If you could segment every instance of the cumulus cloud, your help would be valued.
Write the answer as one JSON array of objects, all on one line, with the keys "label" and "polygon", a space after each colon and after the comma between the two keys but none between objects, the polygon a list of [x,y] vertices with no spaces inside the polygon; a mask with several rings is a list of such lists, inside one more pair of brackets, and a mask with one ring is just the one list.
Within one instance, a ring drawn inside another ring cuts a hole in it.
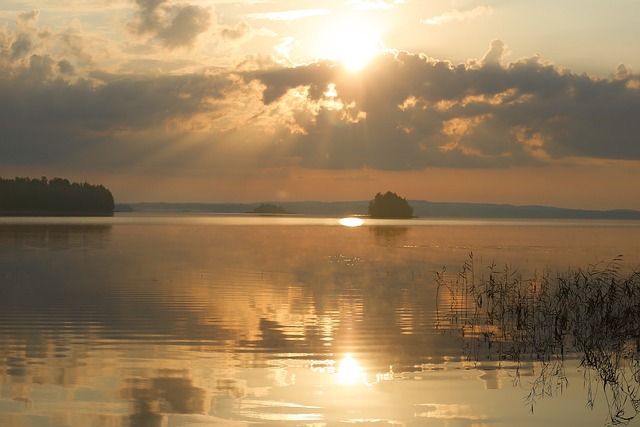
[{"label": "cumulus cloud", "polygon": [[482,59],[482,65],[500,65],[503,59],[511,53],[508,48],[502,40],[496,39],[491,42],[490,48],[485,54]]},{"label": "cumulus cloud", "polygon": [[156,38],[166,47],[171,49],[191,46],[199,35],[208,30],[213,21],[213,16],[209,9],[201,6],[185,4],[173,4],[168,0],[134,0],[138,9],[136,19],[129,24],[135,33]]},{"label": "cumulus cloud", "polygon": [[631,76],[632,72],[631,73],[631,68],[624,64],[619,64],[616,69],[615,78],[619,80],[623,80],[627,79]]},{"label": "cumulus cloud", "polygon": [[234,26],[221,28],[220,33],[223,38],[232,41],[237,41],[249,37],[252,31],[250,24],[246,21],[242,20]]},{"label": "cumulus cloud", "polygon": [[248,80],[256,79],[261,81],[265,85],[265,89],[263,93],[263,100],[265,104],[269,104],[283,96],[289,89],[304,86],[310,88],[311,97],[317,99],[331,81],[335,75],[335,65],[329,62],[321,62],[295,67],[284,67],[247,73],[245,76]]},{"label": "cumulus cloud", "polygon": [[28,76],[37,80],[46,80],[62,76],[69,78],[92,71],[95,65],[94,56],[108,55],[107,42],[99,38],[90,36],[84,32],[78,20],[72,20],[67,27],[61,28],[56,31],[46,27],[38,27],[38,19],[41,14],[37,11],[30,11],[18,15],[13,24],[0,28],[0,75],[24,78]]},{"label": "cumulus cloud", "polygon": [[[33,24],[37,14],[26,14],[15,30],[0,32],[0,160],[12,164],[62,162],[82,156],[111,169],[143,159],[158,158],[177,167],[189,168],[193,161],[210,161],[230,167],[253,159],[264,167],[298,166],[310,168],[341,169],[419,170],[430,167],[468,167],[505,168],[520,165],[543,165],[576,158],[640,160],[640,122],[636,117],[640,107],[640,76],[622,64],[609,79],[599,79],[561,69],[535,55],[507,62],[508,47],[500,40],[494,40],[480,60],[457,64],[406,51],[381,54],[359,73],[350,73],[330,60],[297,66],[279,64],[272,59],[257,57],[241,67],[155,75],[127,75],[93,69],[90,74],[77,70],[86,51],[80,30],[59,32],[55,37],[64,47],[64,54],[57,55],[38,48],[52,36]],[[139,1],[141,16],[138,22],[159,38],[170,21],[162,13],[173,10],[168,1]],[[169,145],[183,147],[170,156],[157,154]],[[227,37],[241,37],[246,28],[240,23]],[[216,156],[201,156],[199,151],[216,147]],[[166,37],[186,44],[186,39],[167,33]],[[191,22],[189,9],[182,7],[185,22]],[[177,33],[183,24],[175,23]]]},{"label": "cumulus cloud", "polygon": [[493,13],[493,7],[481,5],[469,10],[463,10],[455,9],[444,13],[421,21],[422,23],[430,25],[440,25],[452,22],[467,21],[477,18],[481,16],[490,15]]},{"label": "cumulus cloud", "polygon": [[17,18],[16,22],[19,27],[28,26],[34,25],[41,13],[37,10],[32,10],[32,11],[20,13]]},{"label": "cumulus cloud", "polygon": [[288,21],[306,18],[315,16],[324,15],[330,13],[330,11],[326,9],[300,9],[298,10],[291,10],[272,12],[261,13],[257,13],[249,14],[247,18],[254,19],[268,20],[281,21]]},{"label": "cumulus cloud", "polygon": [[380,56],[357,79],[333,64],[325,63],[255,72],[245,75],[246,79],[259,81],[264,86],[263,100],[266,105],[277,104],[291,93],[305,96],[311,106],[307,114],[296,113],[288,153],[306,167],[339,168],[419,169],[432,166],[461,167],[501,167],[541,164],[574,157],[640,160],[640,123],[633,117],[640,109],[640,92],[628,84],[639,77],[619,68],[616,79],[598,79],[560,69],[536,56],[524,58],[503,65],[501,61],[508,50],[502,41],[495,39],[479,64],[474,62],[459,65],[405,52]]},{"label": "cumulus cloud", "polygon": [[58,62],[58,68],[61,74],[66,75],[72,75],[75,73],[75,69],[71,63],[68,60],[64,59]]},{"label": "cumulus cloud", "polygon": [[19,34],[15,41],[11,45],[11,59],[16,60],[25,57],[32,49],[32,42],[30,36],[26,34]]},{"label": "cumulus cloud", "polygon": [[30,66],[14,77],[0,79],[0,128],[2,132],[0,155],[1,161],[16,164],[32,163],[63,162],[82,154],[90,155],[95,163],[105,162],[109,156],[95,156],[96,151],[109,153],[109,147],[120,141],[129,141],[121,155],[125,159],[149,143],[141,136],[147,133],[172,136],[179,140],[184,134],[198,129],[203,124],[196,121],[200,116],[205,123],[215,117],[218,106],[230,84],[228,76],[210,73],[191,74],[178,76],[131,77],[100,74],[99,83],[83,79],[70,83],[55,75],[55,69],[69,66],[54,61],[50,56],[33,55],[30,60]]},{"label": "cumulus cloud", "polygon": [[0,31],[0,60],[2,60],[5,67],[12,63],[19,63],[23,61],[28,60],[32,53],[43,50],[45,46],[53,42],[54,38],[53,34],[47,29],[41,29],[36,26],[37,21],[40,14],[38,10],[33,10],[18,15],[15,21],[15,28],[11,31],[7,26]]}]

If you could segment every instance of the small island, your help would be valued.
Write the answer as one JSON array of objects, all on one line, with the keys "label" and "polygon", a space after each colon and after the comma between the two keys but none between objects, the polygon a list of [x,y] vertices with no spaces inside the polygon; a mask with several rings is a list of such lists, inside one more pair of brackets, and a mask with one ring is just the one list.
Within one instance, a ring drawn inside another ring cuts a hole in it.
[{"label": "small island", "polygon": [[405,198],[400,197],[395,193],[388,191],[385,194],[377,193],[374,199],[369,203],[368,210],[369,215],[373,218],[390,219],[407,219],[413,217],[413,208],[408,203]]},{"label": "small island", "polygon": [[39,179],[23,178],[17,178],[11,179],[0,178],[0,215],[7,216],[23,216],[44,215],[67,216],[104,216],[113,215],[114,207],[114,199],[112,193],[102,185],[93,185],[86,182],[82,183],[71,182],[67,179],[55,178],[48,180],[45,176]]},{"label": "small island", "polygon": [[274,204],[268,203],[262,203],[252,211],[256,214],[269,215],[278,215],[291,214],[282,207]]}]

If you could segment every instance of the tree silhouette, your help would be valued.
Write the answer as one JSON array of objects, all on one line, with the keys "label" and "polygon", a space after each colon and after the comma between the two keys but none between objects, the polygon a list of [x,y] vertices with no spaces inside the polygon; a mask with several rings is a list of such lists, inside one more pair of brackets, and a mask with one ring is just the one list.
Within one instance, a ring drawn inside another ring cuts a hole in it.
[{"label": "tree silhouette", "polygon": [[114,200],[111,192],[102,185],[93,185],[86,183],[70,183],[67,179],[55,178],[49,180],[45,177],[38,179],[22,178],[6,179],[0,178],[0,213],[19,214],[43,214],[66,215],[77,215],[84,214],[99,215],[112,214],[114,207]]},{"label": "tree silhouette", "polygon": [[389,191],[385,194],[377,193],[374,199],[369,203],[368,210],[369,215],[373,218],[412,218],[413,214],[413,208],[408,203],[405,198],[400,197],[395,193]]}]

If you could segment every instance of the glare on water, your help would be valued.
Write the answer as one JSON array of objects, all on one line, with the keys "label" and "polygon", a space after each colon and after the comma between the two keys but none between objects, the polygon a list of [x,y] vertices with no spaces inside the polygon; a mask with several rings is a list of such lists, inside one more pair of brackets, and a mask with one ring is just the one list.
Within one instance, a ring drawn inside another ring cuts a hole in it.
[{"label": "glare on water", "polygon": [[340,361],[337,373],[340,384],[353,384],[362,381],[363,378],[363,374],[360,367],[358,363],[350,354],[346,354]]},{"label": "glare on water", "polygon": [[364,221],[360,218],[351,217],[347,217],[339,220],[339,223],[344,226],[349,227],[357,227],[363,225]]},{"label": "glare on water", "polygon": [[[623,268],[630,269],[639,264],[640,223],[618,223],[413,220],[401,221],[346,218],[211,217],[122,215],[104,219],[0,219],[0,425],[144,426],[243,425],[336,425],[344,422],[449,425],[454,419],[465,425],[496,425],[506,418],[519,425],[563,425],[607,420],[607,407],[597,400],[593,411],[585,410],[584,374],[568,359],[565,369],[571,387],[536,403],[533,416],[524,401],[541,368],[534,360],[515,365],[493,360],[471,361],[455,329],[438,329],[436,273],[445,268],[454,275],[473,251],[478,276],[484,275],[488,264],[509,265],[525,276],[535,275],[548,267],[562,271],[624,254]],[[451,306],[467,307],[457,301]]]}]

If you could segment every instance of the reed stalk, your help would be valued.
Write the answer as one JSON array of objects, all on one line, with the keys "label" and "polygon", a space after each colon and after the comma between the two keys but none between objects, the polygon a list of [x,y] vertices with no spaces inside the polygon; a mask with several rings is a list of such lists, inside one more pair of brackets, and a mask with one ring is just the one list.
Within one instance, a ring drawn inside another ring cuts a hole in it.
[{"label": "reed stalk", "polygon": [[536,379],[532,382],[527,399],[532,409],[540,397],[560,392],[568,384],[563,363],[567,357],[576,358],[584,370],[584,378],[588,396],[590,407],[600,389],[609,403],[609,424],[626,424],[640,413],[640,271],[635,270],[623,275],[621,271],[622,257],[617,257],[607,264],[599,263],[553,276],[549,270],[526,279],[509,266],[499,269],[492,263],[484,274],[477,275],[472,252],[456,276],[450,276],[444,269],[436,275],[438,328],[459,331],[465,356],[470,360],[480,361],[487,360],[517,362],[540,362],[541,369]]}]

